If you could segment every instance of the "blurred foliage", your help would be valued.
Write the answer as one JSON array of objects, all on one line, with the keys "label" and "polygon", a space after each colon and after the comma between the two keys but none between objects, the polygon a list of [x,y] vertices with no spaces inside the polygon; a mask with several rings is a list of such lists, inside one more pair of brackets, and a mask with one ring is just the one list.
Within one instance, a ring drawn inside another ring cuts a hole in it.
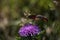
[{"label": "blurred foliage", "polygon": [[[47,27],[51,27],[54,29],[53,32],[54,35],[53,36],[59,36],[60,34],[60,30],[59,32],[60,28],[60,23],[59,18],[60,20],[59,16],[60,17],[59,15],[60,13],[57,11],[56,6],[53,2],[53,0],[0,0],[0,14],[1,12],[4,13],[6,15],[9,21],[8,27],[9,25],[9,28],[8,32],[9,30],[9,35],[13,35],[16,36],[16,39],[19,40],[22,38],[20,36],[19,38],[18,32],[19,28],[26,23],[32,22],[34,24],[35,23],[42,27],[43,28],[45,28],[41,33],[37,36],[36,37],[38,40],[42,38],[43,37],[40,37],[45,35],[45,31]],[[39,14],[40,15],[46,16],[48,18],[48,22],[46,23],[39,20],[38,22],[35,22],[28,18],[26,17],[31,14],[32,16],[34,14],[35,15]],[[26,20],[23,19],[23,21],[20,20],[23,18],[25,18]],[[54,27],[53,27],[54,21],[55,23]],[[45,26],[46,24],[48,26],[46,27]],[[54,38],[52,36],[50,37]],[[52,38],[51,40],[53,40]],[[26,11],[27,11],[27,12],[26,13]],[[24,13],[25,13],[25,14],[24,15]],[[55,37],[55,38],[56,38],[57,37]],[[2,37],[2,39],[3,39],[3,38]]]}]

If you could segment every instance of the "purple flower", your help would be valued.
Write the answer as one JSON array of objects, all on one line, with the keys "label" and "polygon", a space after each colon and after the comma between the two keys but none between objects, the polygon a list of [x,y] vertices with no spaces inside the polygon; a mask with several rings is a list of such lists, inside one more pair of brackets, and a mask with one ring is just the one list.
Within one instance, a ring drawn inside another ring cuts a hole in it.
[{"label": "purple flower", "polygon": [[19,32],[18,32],[20,36],[26,37],[29,36],[37,35],[40,31],[40,30],[37,25],[27,24],[25,25],[19,29]]}]

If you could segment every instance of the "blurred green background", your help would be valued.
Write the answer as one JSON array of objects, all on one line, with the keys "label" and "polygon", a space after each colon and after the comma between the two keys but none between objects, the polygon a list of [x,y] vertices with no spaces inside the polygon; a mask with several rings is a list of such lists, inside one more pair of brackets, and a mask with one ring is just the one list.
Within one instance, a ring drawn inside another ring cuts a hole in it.
[{"label": "blurred green background", "polygon": [[[45,40],[60,40],[60,0],[0,0],[0,40],[21,40],[21,39],[18,34],[18,31],[20,27],[26,23],[30,22],[31,20],[26,17],[31,14],[32,15],[42,15],[47,17],[48,18],[48,22],[46,24],[44,23],[40,23],[43,24],[47,25],[46,29],[46,30],[50,30],[51,29],[47,29],[48,27],[52,29],[52,33],[54,33],[49,37],[47,37],[49,38]],[[41,34],[43,36],[45,34],[42,30],[42,33],[36,37],[38,40],[44,40],[46,39],[41,39]],[[22,18],[23,18],[23,19],[22,20]],[[39,22],[38,21],[38,23],[39,23]],[[40,26],[40,25],[39,24],[39,26]]]}]

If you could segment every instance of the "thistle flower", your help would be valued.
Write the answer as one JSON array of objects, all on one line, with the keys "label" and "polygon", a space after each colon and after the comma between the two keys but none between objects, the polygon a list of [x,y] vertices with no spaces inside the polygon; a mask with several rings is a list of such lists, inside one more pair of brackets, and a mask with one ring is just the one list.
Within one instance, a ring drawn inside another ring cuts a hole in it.
[{"label": "thistle flower", "polygon": [[25,25],[24,26],[20,28],[18,34],[19,32],[19,35],[24,37],[37,35],[40,31],[40,30],[37,25],[27,24]]}]

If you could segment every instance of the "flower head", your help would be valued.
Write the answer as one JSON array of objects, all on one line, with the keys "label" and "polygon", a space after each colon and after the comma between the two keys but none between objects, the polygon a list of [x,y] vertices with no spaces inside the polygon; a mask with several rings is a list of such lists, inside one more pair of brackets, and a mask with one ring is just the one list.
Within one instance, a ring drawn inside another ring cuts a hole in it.
[{"label": "flower head", "polygon": [[19,32],[18,32],[20,36],[25,36],[23,37],[32,36],[38,34],[40,31],[37,25],[27,24],[25,25],[19,29]]}]

